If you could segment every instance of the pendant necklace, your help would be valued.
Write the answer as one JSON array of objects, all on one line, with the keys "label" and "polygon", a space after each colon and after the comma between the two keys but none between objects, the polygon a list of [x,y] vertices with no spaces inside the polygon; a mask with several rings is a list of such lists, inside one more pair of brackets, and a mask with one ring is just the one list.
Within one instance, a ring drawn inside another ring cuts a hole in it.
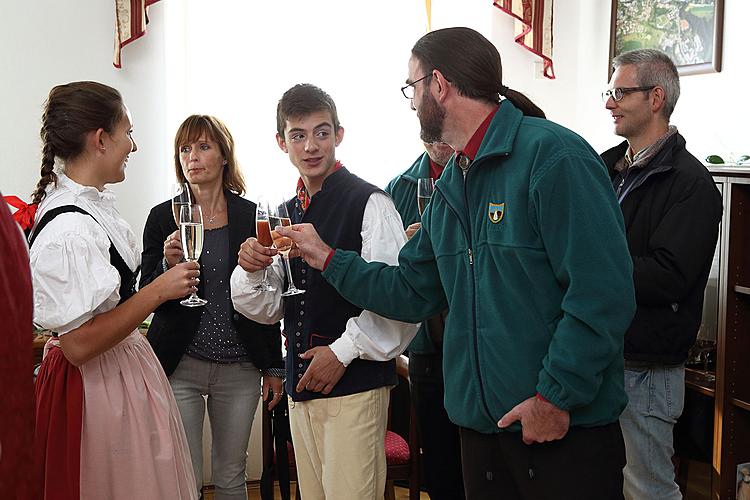
[{"label": "pendant necklace", "polygon": [[214,213],[210,216],[208,218],[208,224],[213,224],[215,218],[224,211],[223,207],[222,209]]}]

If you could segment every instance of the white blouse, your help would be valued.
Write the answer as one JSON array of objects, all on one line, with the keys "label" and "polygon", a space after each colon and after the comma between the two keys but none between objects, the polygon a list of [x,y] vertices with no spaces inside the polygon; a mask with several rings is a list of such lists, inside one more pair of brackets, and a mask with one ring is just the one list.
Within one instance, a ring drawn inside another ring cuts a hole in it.
[{"label": "white blouse", "polygon": [[[368,360],[385,361],[394,358],[403,352],[416,334],[418,325],[387,319],[365,309],[358,317],[350,318],[341,337],[329,346],[340,361],[347,367],[356,357]],[[377,261],[392,265],[397,265],[399,251],[407,240],[400,217],[390,197],[381,193],[374,193],[369,198],[364,211],[361,234],[362,238],[361,257],[367,261]],[[276,289],[275,293],[254,291],[252,287],[262,280],[262,271],[248,273],[238,265],[231,276],[231,294],[235,309],[254,321],[270,324],[282,319],[284,314],[281,294],[285,273],[279,256],[268,269],[268,279]]]},{"label": "white blouse", "polygon": [[110,239],[130,269],[135,271],[140,263],[140,249],[133,231],[114,206],[116,198],[113,192],[106,188],[101,192],[95,188],[78,184],[60,172],[57,185],[50,184],[47,188],[47,195],[41,203],[35,218],[37,223],[49,210],[65,205],[76,205],[91,214],[95,219],[81,213],[65,213],[58,216],[41,230],[30,250],[30,260],[33,289],[34,323],[62,335],[79,327],[96,315],[113,309],[119,302],[120,275],[110,261]]}]

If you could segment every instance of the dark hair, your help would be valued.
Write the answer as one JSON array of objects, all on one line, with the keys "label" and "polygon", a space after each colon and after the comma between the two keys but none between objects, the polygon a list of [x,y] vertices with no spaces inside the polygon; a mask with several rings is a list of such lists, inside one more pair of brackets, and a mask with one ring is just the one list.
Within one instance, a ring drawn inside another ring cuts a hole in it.
[{"label": "dark hair", "polygon": [[32,196],[32,203],[39,203],[46,195],[45,189],[48,184],[57,182],[57,176],[54,172],[55,157],[68,161],[77,157],[84,151],[86,133],[100,128],[111,133],[124,115],[124,107],[121,94],[115,89],[101,83],[89,81],[79,81],[57,86],[50,91],[44,110],[40,134],[43,143],[41,169],[41,177]]},{"label": "dark hair", "polygon": [[665,105],[662,109],[662,115],[668,122],[680,96],[680,82],[678,72],[674,63],[668,55],[658,49],[636,49],[619,55],[613,59],[613,69],[617,70],[620,66],[631,65],[635,66],[636,74],[636,85],[644,87],[661,86],[665,93]]},{"label": "dark hair", "polygon": [[337,113],[336,106],[332,98],[324,91],[318,87],[311,84],[297,84],[285,92],[279,101],[277,107],[277,131],[283,139],[285,130],[287,119],[304,117],[316,112],[323,111],[329,112],[333,121],[334,133],[338,131],[340,124]]},{"label": "dark hair", "polygon": [[180,148],[184,145],[197,141],[202,135],[217,143],[224,158],[227,162],[223,170],[222,179],[223,188],[239,195],[245,194],[245,182],[235,155],[235,149],[233,137],[225,124],[217,118],[209,115],[191,115],[182,122],[175,135],[174,149],[175,174],[179,182],[187,183],[180,161]]},{"label": "dark hair", "polygon": [[521,93],[506,87],[502,82],[502,67],[500,54],[494,45],[478,32],[469,28],[461,27],[453,27],[430,32],[417,41],[412,50],[412,54],[421,64],[421,68],[426,74],[435,70],[440,71],[446,79],[454,85],[460,95],[496,104],[503,95],[526,116],[545,118],[544,112],[529,99]]}]

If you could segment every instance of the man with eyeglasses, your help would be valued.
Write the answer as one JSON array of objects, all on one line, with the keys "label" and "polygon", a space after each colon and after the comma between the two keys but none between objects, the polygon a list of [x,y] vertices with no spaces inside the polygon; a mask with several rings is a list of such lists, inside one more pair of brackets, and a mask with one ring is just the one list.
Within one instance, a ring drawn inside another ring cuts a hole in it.
[{"label": "man with eyeglasses", "polygon": [[615,134],[627,139],[618,146],[603,153],[624,218],[632,261],[637,310],[625,337],[625,388],[630,400],[620,419],[626,446],[627,465],[624,470],[624,495],[627,500],[669,500],[682,498],[674,479],[673,454],[673,427],[684,406],[684,364],[701,322],[704,292],[717,239],[722,209],[721,197],[707,169],[687,151],[685,140],[669,122],[680,93],[680,83],[675,65],[667,55],[655,49],[643,49],[624,53],[614,59],[610,89],[601,94],[612,116]]},{"label": "man with eyeglasses", "polygon": [[622,471],[625,454],[618,418],[627,401],[623,387],[623,336],[635,310],[631,266],[621,217],[604,164],[588,144],[576,134],[544,118],[544,113],[525,96],[503,84],[504,73],[496,46],[470,28],[449,28],[430,32],[415,43],[409,62],[406,95],[420,122],[422,140],[447,142],[457,152],[447,165],[424,212],[420,228],[401,250],[398,267],[366,262],[353,253],[331,248],[320,240],[312,226],[301,224],[280,231],[295,240],[307,263],[323,272],[322,277],[351,301],[392,319],[420,322],[447,308],[443,338],[444,402],[450,419],[459,426],[465,494],[468,500],[622,499]]}]

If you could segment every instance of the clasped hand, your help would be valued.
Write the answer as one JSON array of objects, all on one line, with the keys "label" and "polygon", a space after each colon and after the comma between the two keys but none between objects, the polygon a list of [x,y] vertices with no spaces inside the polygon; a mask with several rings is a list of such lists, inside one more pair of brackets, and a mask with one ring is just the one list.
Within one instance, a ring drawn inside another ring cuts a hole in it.
[{"label": "clasped hand", "polygon": [[318,346],[310,349],[300,355],[300,359],[312,359],[307,369],[296,387],[296,392],[301,392],[305,389],[314,392],[321,392],[328,395],[341,378],[345,372],[346,368],[338,359],[330,347],[326,346]]}]

